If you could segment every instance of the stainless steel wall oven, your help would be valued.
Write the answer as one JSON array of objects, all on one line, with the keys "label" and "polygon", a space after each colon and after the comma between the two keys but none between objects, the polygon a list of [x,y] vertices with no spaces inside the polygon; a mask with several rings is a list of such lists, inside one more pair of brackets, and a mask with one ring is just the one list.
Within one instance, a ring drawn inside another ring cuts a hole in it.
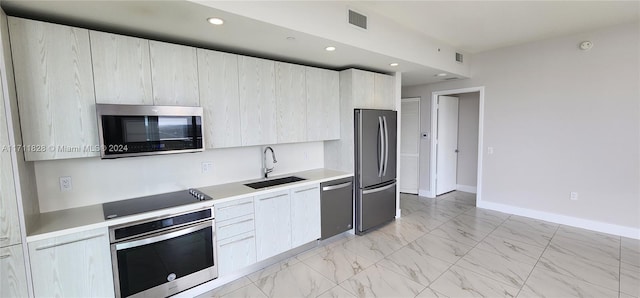
[{"label": "stainless steel wall oven", "polygon": [[217,255],[215,249],[216,238],[215,231],[214,212],[211,207],[199,210],[116,226],[109,229],[115,290],[117,297],[166,297],[216,278],[218,274],[217,269]]}]

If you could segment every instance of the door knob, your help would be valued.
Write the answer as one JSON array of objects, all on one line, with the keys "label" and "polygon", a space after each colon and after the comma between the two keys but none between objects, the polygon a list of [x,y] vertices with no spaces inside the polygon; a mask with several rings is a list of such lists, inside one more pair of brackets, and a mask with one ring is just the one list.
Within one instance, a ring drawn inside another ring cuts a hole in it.
[{"label": "door knob", "polygon": [[455,149],[454,152],[457,153],[460,151],[457,149]]}]

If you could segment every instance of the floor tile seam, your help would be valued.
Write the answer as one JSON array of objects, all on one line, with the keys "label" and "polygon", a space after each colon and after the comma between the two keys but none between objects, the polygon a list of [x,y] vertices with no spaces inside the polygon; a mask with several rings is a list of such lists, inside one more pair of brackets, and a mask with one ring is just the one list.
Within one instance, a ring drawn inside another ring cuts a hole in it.
[{"label": "floor tile seam", "polygon": [[[490,253],[494,255],[497,255],[501,257],[503,256],[489,249],[486,249],[482,247],[473,247],[484,252]],[[524,262],[516,260],[512,258],[507,258],[509,260],[520,264],[529,265],[527,266],[531,265]],[[536,260],[537,263],[537,259],[536,258],[525,255],[527,257],[531,258],[532,260]],[[479,243],[477,244],[479,244],[485,241],[484,240]]]},{"label": "floor tile seam", "polygon": [[[375,264],[398,275],[403,278],[411,281],[422,286],[424,285],[419,282],[414,280],[413,280],[409,277],[405,276],[404,273],[399,272],[393,269],[382,264],[380,263],[386,259],[388,258],[386,257],[375,263]],[[434,282],[429,282],[429,284],[423,287],[425,287],[419,293],[423,290],[430,286],[429,285],[433,283]],[[451,264],[447,269],[450,268]],[[450,264],[448,261],[447,264]],[[433,280],[435,281],[437,278]],[[438,278],[440,276],[439,274]]]},{"label": "floor tile seam", "polygon": [[[243,286],[245,287],[239,288],[241,289],[250,285],[254,285],[260,292],[264,294],[265,297],[267,297],[271,298],[271,296],[270,296],[258,286],[258,284],[247,277],[247,278],[250,282],[250,284]],[[227,294],[227,295],[231,293],[231,292]],[[257,279],[260,280],[262,279]]]},{"label": "floor tile seam", "polygon": [[560,235],[556,235],[551,239],[552,243],[554,239],[559,239],[556,241],[562,241],[577,242],[581,244],[585,244],[590,245],[595,247],[604,246],[605,246],[612,249],[610,250],[614,250],[618,249],[620,250],[619,255],[620,257],[621,251],[621,245],[619,240],[617,246],[605,243],[595,243],[591,240],[579,239]]},{"label": "floor tile seam", "polygon": [[538,267],[539,269],[548,273],[559,275],[563,276],[564,277],[572,279],[577,280],[583,283],[589,284],[589,285],[604,289],[609,291],[616,292],[620,293],[620,291],[601,285],[572,276],[567,275],[562,273],[552,271],[547,269],[543,267]]},{"label": "floor tile seam", "polygon": [[[510,235],[502,236],[498,236],[494,235],[494,236],[499,237],[513,241],[514,241],[526,244],[540,248],[546,249],[546,248],[550,243],[550,239],[548,242],[545,246],[542,246],[536,243],[537,244],[530,243],[515,239],[514,238],[509,236]],[[495,230],[490,234],[487,236],[491,235],[495,232]],[[496,229],[496,230],[501,227],[502,227],[502,225],[497,228]]]},{"label": "floor tile seam", "polygon": [[[331,290],[331,289],[339,284],[338,282],[335,282],[328,277],[323,274],[308,264],[301,262],[309,269],[310,269],[318,274],[322,277],[326,279],[331,283],[335,285],[334,286],[328,289],[327,290],[327,291]],[[319,296],[323,293],[320,293],[316,296]]]},{"label": "floor tile seam", "polygon": [[[344,248],[344,249],[360,258],[362,258],[370,262],[372,264],[368,266],[364,266],[362,271],[361,272],[369,268],[377,263],[378,262],[373,261],[366,257],[362,256],[358,253],[350,250],[346,248]],[[322,276],[328,279],[333,282],[333,281],[329,279],[330,278],[326,276],[309,264],[305,261],[312,259],[310,258],[305,259],[307,260],[301,261],[301,262],[305,264],[305,265],[321,275]],[[359,273],[359,272],[355,274],[353,275],[355,275]]]},{"label": "floor tile seam", "polygon": [[620,242],[619,253],[619,271],[618,282],[619,280],[618,287],[618,297],[622,296],[620,294],[622,291],[622,286],[621,288],[622,281],[621,283],[622,271],[622,239],[620,236],[619,244]]},{"label": "floor tile seam", "polygon": [[[569,257],[571,259],[575,259],[587,262],[595,263],[596,265],[600,265],[604,267],[609,267],[613,268],[617,266],[618,267],[620,267],[620,260],[616,260],[616,262],[614,263],[607,263],[602,261],[596,260],[593,258],[589,258],[581,256],[579,256],[555,250],[549,250],[549,252],[554,253],[561,254],[561,255]],[[544,251],[542,256],[541,254],[541,258],[544,257]],[[551,246],[551,243],[548,245]]]},{"label": "floor tile seam", "polygon": [[[455,265],[465,270],[468,270],[474,273],[490,279],[504,285],[508,285],[514,288],[518,288],[518,294],[522,288],[525,285],[526,281],[525,279],[520,287],[501,281],[489,276],[471,269],[465,268],[457,264],[464,259],[464,257],[468,255],[472,250],[477,248],[483,251],[487,251],[479,248],[477,246],[487,238],[493,231],[488,234],[488,235],[484,237],[479,241],[468,251],[456,261]],[[500,257],[502,257],[499,255],[491,252],[487,252]],[[535,267],[535,264],[530,271],[529,274],[531,274],[531,273]],[[515,263],[523,264],[524,266],[524,263],[518,262]],[[497,227],[493,230],[495,231],[498,227]]]},{"label": "floor tile seam", "polygon": [[[523,286],[521,287],[516,295],[516,297],[519,296],[523,288],[525,287],[533,272],[535,270],[539,263],[546,250],[547,250],[551,242],[552,241],[549,241],[544,249],[538,258],[538,259],[535,264],[532,268],[527,277],[523,283]],[[557,226],[550,240],[553,239],[559,228],[559,226]]]}]

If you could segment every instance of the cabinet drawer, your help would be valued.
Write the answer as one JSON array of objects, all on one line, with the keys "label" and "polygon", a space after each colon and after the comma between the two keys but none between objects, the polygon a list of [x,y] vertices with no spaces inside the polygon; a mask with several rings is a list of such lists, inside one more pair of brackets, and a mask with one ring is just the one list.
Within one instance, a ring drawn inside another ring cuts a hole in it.
[{"label": "cabinet drawer", "polygon": [[255,230],[255,223],[253,214],[249,214],[243,216],[237,217],[230,220],[223,221],[217,223],[217,240],[220,241],[228,238],[234,236],[251,231]]},{"label": "cabinet drawer", "polygon": [[220,276],[233,272],[256,263],[256,245],[255,232],[251,230],[250,232],[238,235],[218,242],[218,248],[219,272]]},{"label": "cabinet drawer", "polygon": [[254,213],[253,198],[249,197],[247,198],[241,199],[214,205],[215,209],[215,216],[216,222],[224,221],[230,219],[241,216]]}]

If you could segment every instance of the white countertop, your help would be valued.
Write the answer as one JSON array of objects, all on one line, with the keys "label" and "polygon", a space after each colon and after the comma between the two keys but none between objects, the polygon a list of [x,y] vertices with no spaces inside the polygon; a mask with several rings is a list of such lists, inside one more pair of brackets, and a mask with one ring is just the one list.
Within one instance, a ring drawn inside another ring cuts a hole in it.
[{"label": "white countertop", "polygon": [[103,212],[102,204],[62,210],[40,214],[29,228],[29,232],[27,236],[27,242],[31,242],[72,233],[118,225],[151,218],[169,215],[212,206],[216,204],[247,197],[254,196],[287,189],[294,187],[301,187],[316,184],[327,181],[354,176],[353,174],[321,168],[271,177],[269,179],[291,176],[297,176],[307,180],[259,189],[253,189],[244,185],[244,184],[261,180],[250,180],[197,188],[214,200],[198,201],[191,204],[128,216],[121,217],[105,221]]}]

